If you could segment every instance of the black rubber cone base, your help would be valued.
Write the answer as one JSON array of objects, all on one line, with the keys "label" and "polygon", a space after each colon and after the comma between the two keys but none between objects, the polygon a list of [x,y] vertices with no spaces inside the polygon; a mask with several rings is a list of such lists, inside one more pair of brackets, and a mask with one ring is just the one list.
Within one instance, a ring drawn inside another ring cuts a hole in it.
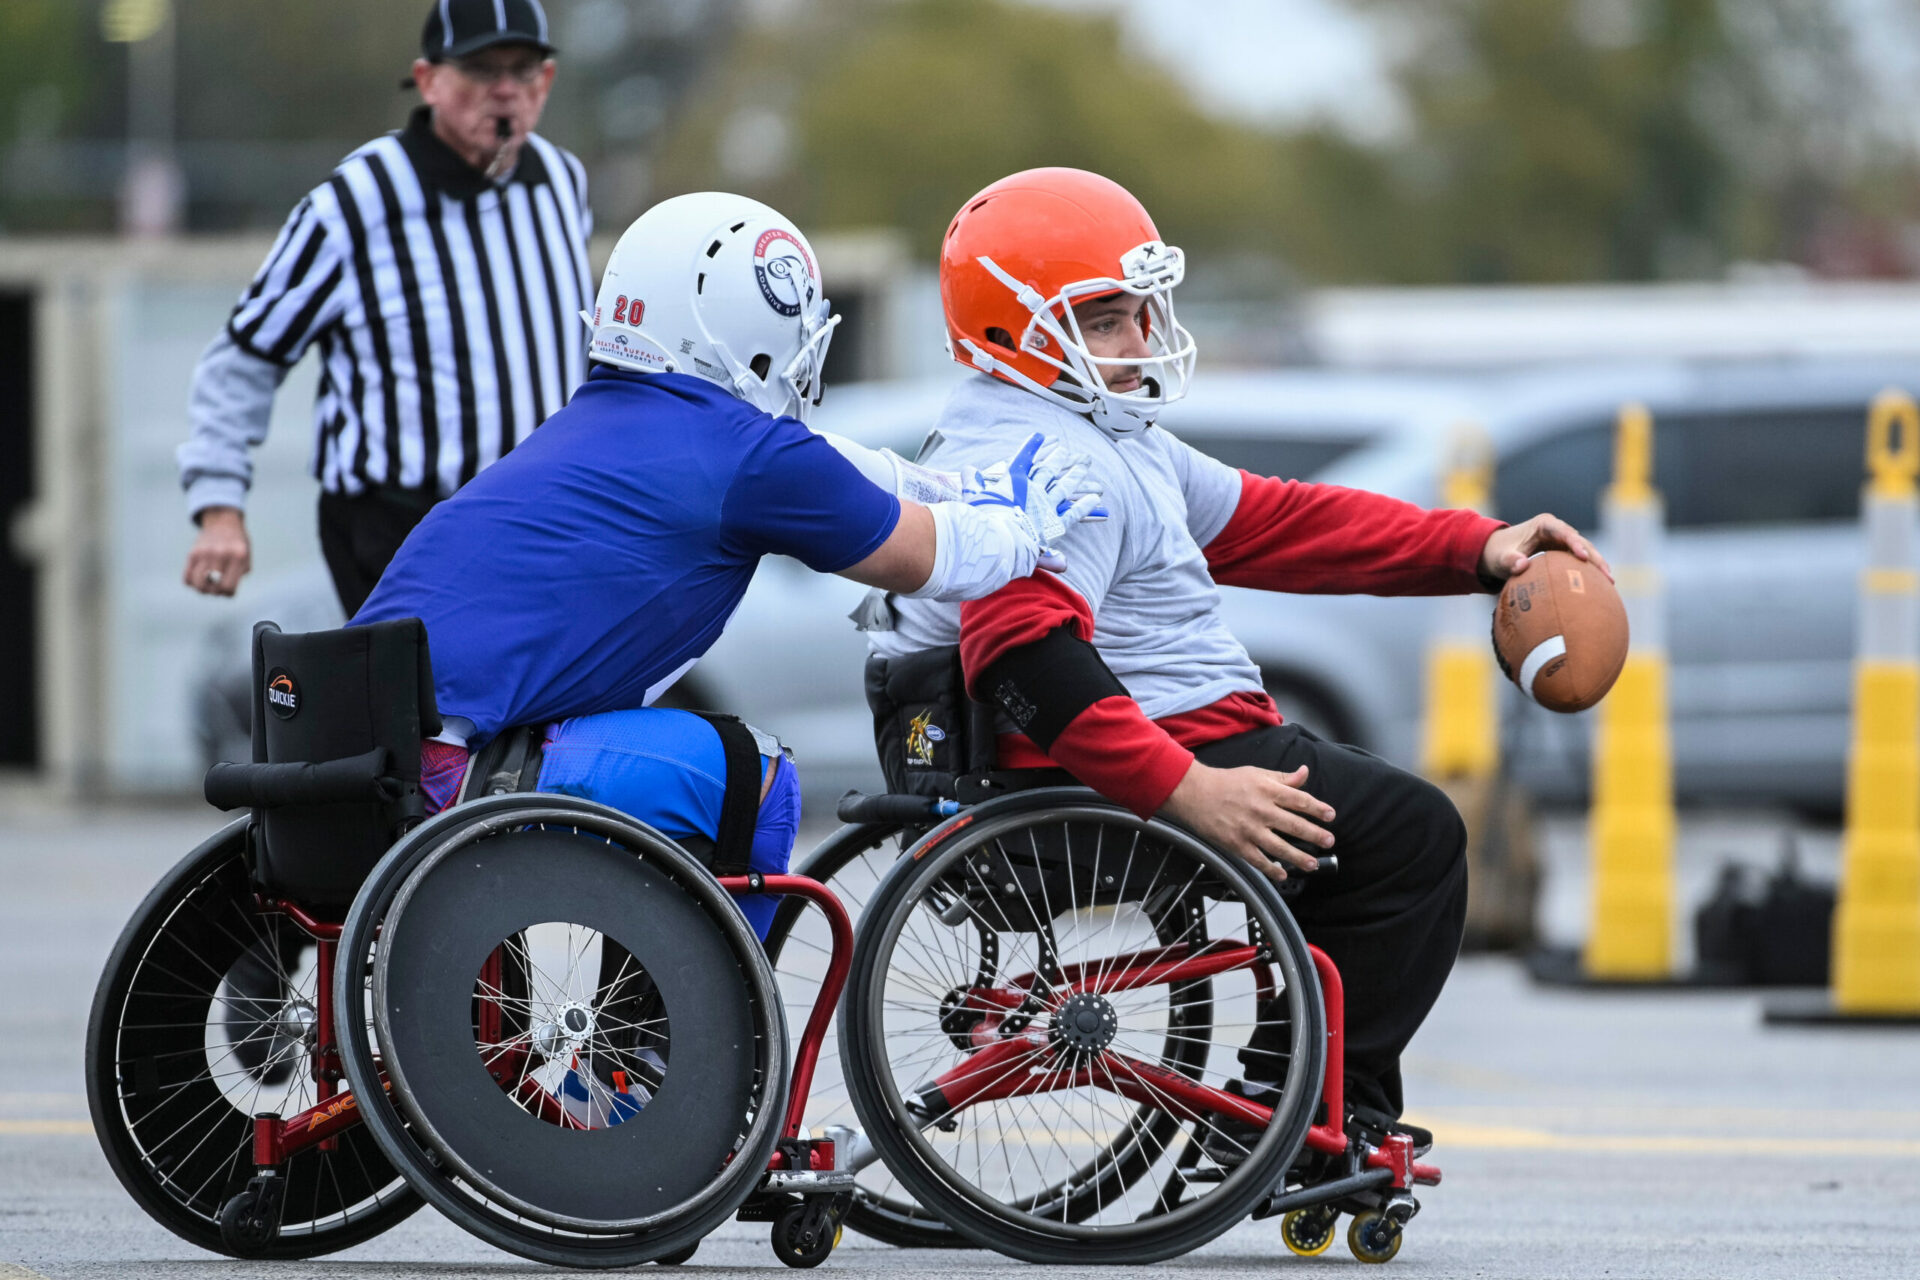
[{"label": "black rubber cone base", "polygon": [[1840,1010],[1834,1006],[1830,991],[1818,991],[1786,996],[1767,1002],[1763,1016],[1765,1025],[1895,1029],[1920,1029],[1920,1010],[1901,1013],[1865,1013]]},{"label": "black rubber cone base", "polygon": [[1600,978],[1588,975],[1583,968],[1580,949],[1575,948],[1539,948],[1528,954],[1526,964],[1530,977],[1541,985],[1579,988],[1600,991],[1637,991],[1641,992],[1734,990],[1752,988],[1757,985],[1741,980],[1738,975],[1707,969],[1698,969],[1684,973],[1648,979]]}]

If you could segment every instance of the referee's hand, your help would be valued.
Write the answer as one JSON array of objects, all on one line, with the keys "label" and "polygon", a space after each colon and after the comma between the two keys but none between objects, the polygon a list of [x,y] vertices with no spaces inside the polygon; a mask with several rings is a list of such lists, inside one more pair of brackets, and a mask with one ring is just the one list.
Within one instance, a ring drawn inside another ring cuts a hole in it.
[{"label": "referee's hand", "polygon": [[250,570],[250,546],[244,523],[243,513],[236,507],[208,507],[199,514],[200,532],[188,556],[183,576],[186,585],[203,594],[233,597],[241,578]]}]

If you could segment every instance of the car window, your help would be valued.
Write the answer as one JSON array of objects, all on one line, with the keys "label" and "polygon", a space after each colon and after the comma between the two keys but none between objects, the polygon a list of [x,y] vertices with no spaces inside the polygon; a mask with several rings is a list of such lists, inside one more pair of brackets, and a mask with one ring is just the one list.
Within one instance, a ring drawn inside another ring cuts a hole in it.
[{"label": "car window", "polygon": [[1515,522],[1543,512],[1552,512],[1582,530],[1597,529],[1598,489],[1610,479],[1613,427],[1611,420],[1589,421],[1517,449],[1499,463],[1495,474],[1494,507],[1500,518]]},{"label": "car window", "polygon": [[1258,475],[1289,479],[1309,478],[1369,441],[1363,437],[1320,438],[1291,436],[1282,438],[1178,432],[1181,439],[1190,446],[1229,466]]},{"label": "car window", "polygon": [[1865,404],[1836,407],[1694,416],[1655,426],[1656,477],[1667,497],[1669,525],[1677,527],[1787,523],[1857,519],[1864,476]]},{"label": "car window", "polygon": [[[1865,405],[1825,407],[1664,415],[1655,424],[1655,482],[1665,499],[1668,527],[1681,528],[1857,519],[1863,474]],[[1611,480],[1614,425],[1611,419],[1588,421],[1514,451],[1501,462],[1495,480],[1495,507],[1500,517],[1514,521],[1548,510],[1583,529],[1597,529],[1600,490]]]}]

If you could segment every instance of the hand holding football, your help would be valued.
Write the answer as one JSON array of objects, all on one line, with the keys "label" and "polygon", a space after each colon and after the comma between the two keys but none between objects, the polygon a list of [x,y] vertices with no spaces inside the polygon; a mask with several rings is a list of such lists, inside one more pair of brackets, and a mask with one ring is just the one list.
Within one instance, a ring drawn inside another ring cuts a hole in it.
[{"label": "hand holding football", "polygon": [[1533,555],[1524,569],[1506,581],[1493,615],[1493,644],[1503,672],[1530,698],[1555,712],[1577,712],[1595,705],[1609,691],[1623,667],[1628,649],[1628,624],[1624,603],[1604,571],[1564,550],[1549,550]]}]

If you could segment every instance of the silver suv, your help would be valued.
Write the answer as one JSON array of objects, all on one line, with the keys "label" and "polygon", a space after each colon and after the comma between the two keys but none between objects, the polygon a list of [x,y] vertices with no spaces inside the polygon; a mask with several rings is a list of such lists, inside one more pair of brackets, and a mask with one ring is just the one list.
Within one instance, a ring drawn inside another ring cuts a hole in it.
[{"label": "silver suv", "polygon": [[[1854,643],[1856,582],[1862,554],[1858,523],[1867,405],[1884,386],[1920,387],[1920,363],[1825,360],[1670,363],[1546,369],[1480,379],[1469,395],[1496,454],[1495,514],[1515,520],[1548,510],[1598,535],[1598,494],[1611,477],[1614,416],[1623,400],[1648,404],[1655,419],[1655,479],[1665,498],[1668,533],[1665,555],[1673,744],[1677,791],[1687,799],[1764,800],[1831,812],[1841,805]],[[1436,612],[1428,602],[1360,597],[1279,597],[1229,590],[1228,617],[1277,691],[1291,698],[1302,721],[1406,764],[1415,757],[1422,704],[1423,653]],[[1517,776],[1543,797],[1574,801],[1586,796],[1592,715],[1555,716],[1504,689],[1503,737]],[[1448,433],[1411,420],[1403,429],[1329,466],[1317,479],[1434,504]]]}]

